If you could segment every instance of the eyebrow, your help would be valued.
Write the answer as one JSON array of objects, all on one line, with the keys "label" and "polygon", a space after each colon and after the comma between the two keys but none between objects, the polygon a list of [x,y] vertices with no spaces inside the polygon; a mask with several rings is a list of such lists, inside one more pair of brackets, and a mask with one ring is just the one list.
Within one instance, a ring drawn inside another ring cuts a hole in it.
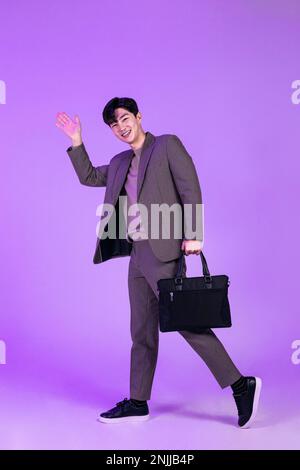
[{"label": "eyebrow", "polygon": [[[127,113],[125,113],[121,116],[120,116],[119,120],[123,118],[125,116],[129,114]],[[111,124],[115,124],[117,122],[115,121]]]}]

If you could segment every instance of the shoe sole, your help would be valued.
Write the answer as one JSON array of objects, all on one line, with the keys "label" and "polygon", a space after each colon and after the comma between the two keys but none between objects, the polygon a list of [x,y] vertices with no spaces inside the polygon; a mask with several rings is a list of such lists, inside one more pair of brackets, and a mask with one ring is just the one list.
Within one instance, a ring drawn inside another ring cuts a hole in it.
[{"label": "shoe sole", "polygon": [[136,416],[132,416],[117,418],[107,418],[99,416],[98,419],[98,421],[105,423],[111,423],[130,422],[140,422],[145,421],[149,419],[149,413],[148,415]]},{"label": "shoe sole", "polygon": [[255,377],[256,381],[256,385],[254,397],[253,408],[252,413],[248,421],[242,426],[240,426],[241,429],[245,429],[249,428],[255,419],[257,412],[259,401],[262,385],[262,381],[259,377]]}]

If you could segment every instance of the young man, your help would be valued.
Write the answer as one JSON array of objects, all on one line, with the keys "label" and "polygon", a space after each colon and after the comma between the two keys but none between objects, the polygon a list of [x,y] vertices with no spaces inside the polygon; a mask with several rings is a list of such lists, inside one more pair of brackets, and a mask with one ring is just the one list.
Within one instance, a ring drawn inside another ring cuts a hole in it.
[{"label": "young man", "polygon": [[[162,236],[152,237],[141,211],[136,211],[134,219],[130,221],[130,208],[140,203],[151,213],[151,205],[168,203],[169,207],[175,204],[182,206],[189,203],[193,209],[192,214],[193,224],[195,217],[195,208],[203,202],[197,174],[191,157],[180,140],[176,135],[166,134],[155,136],[149,131],[145,132],[141,124],[142,116],[134,99],[115,97],[107,103],[102,113],[104,122],[108,125],[116,138],[129,145],[130,149],[115,155],[108,164],[96,167],[92,165],[82,139],[81,125],[78,115],[73,120],[64,112],[57,114],[56,124],[72,141],[72,146],[66,150],[81,183],[88,186],[106,186],[104,203],[112,206],[119,215],[125,214],[126,233],[124,237],[120,236],[120,225],[116,237],[103,237],[111,216],[106,220],[101,220],[93,262],[100,263],[115,257],[130,256],[128,276],[128,283],[131,313],[130,327],[132,340],[130,374],[130,399],[125,398],[108,411],[100,414],[99,421],[110,423],[145,420],[149,418],[149,410],[147,402],[151,396],[151,391],[157,359],[159,339],[159,324],[157,280],[164,278],[171,278],[175,276],[180,255],[183,250],[185,255],[200,254],[203,244],[203,232],[202,227],[195,236],[188,237],[184,231],[182,238],[176,238],[171,228],[172,235],[168,239]],[[222,389],[231,386],[238,411],[238,425],[243,428],[249,427],[255,418],[261,389],[261,379],[253,376],[244,377],[235,366],[222,344],[211,329],[206,329],[198,333],[183,331],[179,332],[208,366]],[[120,195],[127,196],[129,212],[120,211]],[[184,275],[186,274],[186,265],[184,261]]]}]

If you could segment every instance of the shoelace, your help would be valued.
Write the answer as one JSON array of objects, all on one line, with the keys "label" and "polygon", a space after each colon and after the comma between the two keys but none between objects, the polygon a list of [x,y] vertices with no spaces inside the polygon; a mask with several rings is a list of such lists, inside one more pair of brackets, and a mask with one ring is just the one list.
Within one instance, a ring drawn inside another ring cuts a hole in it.
[{"label": "shoelace", "polygon": [[116,405],[119,406],[123,406],[129,401],[126,397],[125,399],[119,402],[118,401]]}]

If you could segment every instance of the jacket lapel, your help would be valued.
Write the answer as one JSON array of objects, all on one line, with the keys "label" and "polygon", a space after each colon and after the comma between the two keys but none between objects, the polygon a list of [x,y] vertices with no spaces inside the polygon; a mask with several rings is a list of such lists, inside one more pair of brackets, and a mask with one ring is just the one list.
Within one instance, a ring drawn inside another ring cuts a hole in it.
[{"label": "jacket lapel", "polygon": [[145,177],[145,173],[153,150],[154,149],[155,137],[153,134],[148,131],[146,134],[145,140],[142,149],[139,166],[138,172],[137,185],[137,199],[138,201],[143,182]]},{"label": "jacket lapel", "polygon": [[126,177],[134,154],[132,150],[129,150],[126,155],[122,160],[117,170],[116,176],[115,178],[115,182],[113,186],[113,204],[114,202],[114,205],[118,198],[121,191],[122,187],[125,182]]}]

